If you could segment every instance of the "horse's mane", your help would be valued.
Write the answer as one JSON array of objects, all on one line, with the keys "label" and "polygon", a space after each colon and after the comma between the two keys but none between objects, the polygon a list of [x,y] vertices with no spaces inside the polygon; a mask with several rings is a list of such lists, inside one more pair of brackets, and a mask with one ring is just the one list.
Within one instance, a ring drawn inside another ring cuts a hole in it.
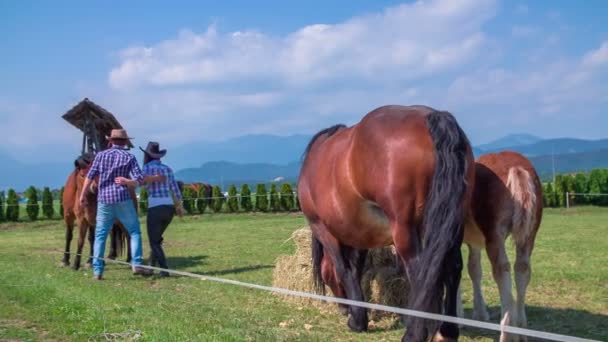
[{"label": "horse's mane", "polygon": [[313,136],[307,146],[302,156],[302,160],[304,160],[307,156],[316,140],[320,137],[324,135],[328,135],[326,136],[329,137],[333,135],[338,131],[343,128],[346,128],[347,126],[343,124],[336,124],[336,125],[326,128],[320,131]]}]

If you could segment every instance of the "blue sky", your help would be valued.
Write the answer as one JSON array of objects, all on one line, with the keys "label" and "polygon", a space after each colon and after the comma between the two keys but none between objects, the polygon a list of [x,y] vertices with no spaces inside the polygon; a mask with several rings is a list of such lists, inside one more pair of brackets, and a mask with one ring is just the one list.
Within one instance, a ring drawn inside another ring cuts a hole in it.
[{"label": "blue sky", "polygon": [[193,1],[97,1],[28,1],[0,2],[0,76],[0,133],[5,138],[0,150],[22,160],[57,158],[47,153],[41,157],[39,140],[68,159],[77,152],[80,135],[59,117],[85,96],[113,112],[142,146],[148,140],[159,140],[169,147],[197,140],[216,140],[240,135],[266,133],[282,135],[313,132],[339,121],[351,125],[372,109],[385,104],[424,104],[454,112],[475,145],[512,133],[526,132],[548,138],[564,136],[587,138],[608,137],[608,1],[545,1],[441,0],[413,2],[387,1],[233,1],[215,2]]}]

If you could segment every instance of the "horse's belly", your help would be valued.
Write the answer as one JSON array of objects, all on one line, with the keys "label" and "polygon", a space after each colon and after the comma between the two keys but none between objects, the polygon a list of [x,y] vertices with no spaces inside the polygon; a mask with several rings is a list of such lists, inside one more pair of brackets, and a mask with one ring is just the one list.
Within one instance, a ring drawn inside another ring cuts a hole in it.
[{"label": "horse's belly", "polygon": [[464,242],[478,249],[481,249],[485,248],[485,237],[483,233],[479,227],[473,219],[468,219],[465,225],[464,236]]},{"label": "horse's belly", "polygon": [[393,240],[390,227],[389,220],[379,206],[373,202],[369,201],[365,201],[360,204],[360,208],[355,212],[354,216],[347,218],[343,218],[334,224],[328,227],[332,234],[337,237],[339,241],[353,247],[362,249],[379,248],[393,244]]}]

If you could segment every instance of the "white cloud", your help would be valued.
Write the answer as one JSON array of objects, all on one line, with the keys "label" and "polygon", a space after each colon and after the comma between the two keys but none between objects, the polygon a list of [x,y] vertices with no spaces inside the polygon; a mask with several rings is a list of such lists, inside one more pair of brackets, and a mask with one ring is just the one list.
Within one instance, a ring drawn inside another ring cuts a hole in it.
[{"label": "white cloud", "polygon": [[598,49],[588,52],[584,57],[582,63],[585,67],[599,67],[604,65],[608,65],[608,41],[604,41]]},{"label": "white cloud", "polygon": [[164,41],[149,47],[136,46],[125,49],[120,55],[120,64],[109,73],[109,84],[116,89],[130,89],[148,86],[165,86],[189,84],[207,85],[216,83],[233,82],[274,81],[289,85],[308,84],[345,77],[373,80],[388,77],[402,79],[410,79],[443,71],[470,61],[476,57],[486,40],[480,26],[494,15],[497,7],[494,0],[437,0],[424,1],[387,8],[384,12],[354,18],[338,24],[316,24],[307,26],[284,36],[276,36],[254,31],[242,31],[222,34],[212,25],[207,31],[199,34],[183,30],[176,39]]}]

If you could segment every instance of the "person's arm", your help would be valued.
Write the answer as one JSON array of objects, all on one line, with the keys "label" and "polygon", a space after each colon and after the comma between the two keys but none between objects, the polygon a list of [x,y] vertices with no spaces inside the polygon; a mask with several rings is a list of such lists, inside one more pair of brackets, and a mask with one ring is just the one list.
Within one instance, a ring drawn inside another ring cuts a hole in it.
[{"label": "person's arm", "polygon": [[[100,173],[100,157],[99,153],[95,158],[91,167],[88,172],[84,182],[83,189],[88,189],[90,186],[92,182]],[[86,195],[87,191],[82,191],[79,200],[82,205],[86,205]]]},{"label": "person's arm", "polygon": [[138,186],[140,186],[144,184],[144,176],[139,166],[135,157],[132,157],[129,163],[130,175],[131,173],[132,179],[136,181]]},{"label": "person's arm", "polygon": [[176,212],[179,217],[183,217],[184,211],[182,204],[182,197],[181,192],[177,183],[175,179],[173,171],[169,168],[168,171],[168,179],[171,191],[173,192],[175,203],[176,208]]}]

